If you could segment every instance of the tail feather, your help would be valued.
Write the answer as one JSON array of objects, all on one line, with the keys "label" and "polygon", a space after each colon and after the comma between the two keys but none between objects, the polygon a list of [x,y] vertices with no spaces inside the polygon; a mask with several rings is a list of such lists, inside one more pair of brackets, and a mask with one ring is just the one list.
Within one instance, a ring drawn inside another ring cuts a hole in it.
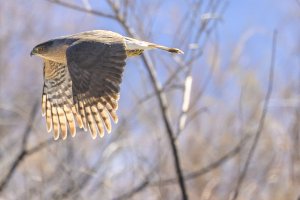
[{"label": "tail feather", "polygon": [[183,54],[184,52],[181,50],[177,48],[171,48],[164,46],[156,44],[143,41],[134,39],[133,38],[125,37],[126,50],[129,51],[143,50],[154,49],[159,49],[167,51],[171,53]]},{"label": "tail feather", "polygon": [[160,45],[154,44],[149,44],[149,47],[156,48],[167,51],[171,53],[182,54],[183,54],[185,53],[181,50],[177,48],[171,48]]}]

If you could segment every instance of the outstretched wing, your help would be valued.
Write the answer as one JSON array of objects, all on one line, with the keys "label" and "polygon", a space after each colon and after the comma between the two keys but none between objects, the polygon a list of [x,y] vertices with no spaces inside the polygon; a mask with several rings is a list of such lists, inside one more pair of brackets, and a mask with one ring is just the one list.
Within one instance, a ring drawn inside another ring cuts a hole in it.
[{"label": "outstretched wing", "polygon": [[75,106],[73,105],[72,88],[72,82],[68,70],[67,66],[62,64],[47,60],[44,60],[44,83],[42,99],[42,112],[43,116],[47,115],[46,116],[47,129],[49,133],[53,128],[54,138],[55,140],[59,138],[61,131],[62,138],[65,139],[67,138],[67,126],[69,126],[70,132],[73,137],[76,133],[76,128],[74,120],[74,115],[77,120],[79,127],[83,127],[82,121],[80,115],[77,115]]},{"label": "outstretched wing", "polygon": [[81,115],[83,126],[85,129],[89,128],[93,139],[97,137],[97,129],[101,138],[104,134],[104,125],[108,133],[111,131],[111,124],[109,115],[116,124],[118,120],[116,112],[118,105],[120,86],[125,65],[126,53],[123,38],[115,37],[117,38],[110,38],[106,41],[98,41],[80,40],[71,45],[67,50],[66,54],[68,67],[73,85],[72,84],[73,99],[77,109],[77,112]]}]

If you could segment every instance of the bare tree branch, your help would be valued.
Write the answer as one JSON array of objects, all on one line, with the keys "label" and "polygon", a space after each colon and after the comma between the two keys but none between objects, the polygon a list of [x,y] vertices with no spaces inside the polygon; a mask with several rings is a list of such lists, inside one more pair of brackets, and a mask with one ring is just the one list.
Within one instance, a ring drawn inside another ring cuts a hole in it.
[{"label": "bare tree branch", "polygon": [[[161,92],[161,88],[162,88],[156,76],[156,73],[153,65],[149,56],[146,53],[142,55],[142,59],[150,77],[151,81],[152,84],[157,94],[158,102],[159,100],[160,109],[163,119],[166,130],[171,147],[172,153],[174,159],[174,163],[178,180],[181,191],[182,197],[183,200],[187,200],[188,198],[184,181],[180,164],[180,161],[177,148],[175,143],[174,132],[172,129],[169,119],[167,115],[167,103],[166,96]],[[120,14],[117,7],[113,2],[112,0],[108,0],[109,5],[110,4],[116,15],[117,19],[124,28],[126,30],[127,34],[131,36],[136,38],[137,36],[131,29],[127,24],[124,19]]]},{"label": "bare tree branch", "polygon": [[[89,183],[92,182],[93,178],[94,178],[96,173],[98,173],[99,170],[105,161],[103,154],[99,154],[99,156],[96,162],[92,166],[87,168],[85,171],[86,173],[80,173],[77,177],[73,178],[72,184],[65,184],[66,188],[60,192],[54,191],[56,192],[52,195],[57,199],[76,199],[76,197],[80,195],[80,191],[82,191],[89,186]],[[119,126],[110,143],[106,143],[103,147],[104,149],[108,149],[110,146],[114,146],[122,134],[123,131],[122,126]],[[119,146],[118,146],[115,151],[116,152],[123,147]]]},{"label": "bare tree branch", "polygon": [[[247,134],[238,144],[237,144],[235,148],[234,148],[230,151],[214,162],[213,162],[207,166],[198,170],[188,173],[185,176],[184,174],[184,178],[186,181],[195,179],[217,168],[227,161],[232,158],[240,152],[245,143],[249,137]],[[161,185],[165,185],[177,183],[175,178],[171,178],[166,180],[151,182],[150,185],[152,186]]]},{"label": "bare tree branch", "polygon": [[39,105],[38,100],[34,105],[31,112],[30,116],[29,116],[27,124],[23,134],[21,150],[17,157],[16,158],[13,162],[7,174],[1,182],[0,185],[0,192],[2,192],[4,190],[12,176],[19,165],[24,158],[26,154],[26,147],[30,132],[31,132],[33,123],[38,109],[37,109]]},{"label": "bare tree branch", "polygon": [[70,3],[65,2],[60,0],[45,0],[65,7],[66,7],[82,12],[88,13],[99,16],[112,19],[115,19],[115,16],[105,13],[95,10],[90,9],[87,7],[83,7]]},{"label": "bare tree branch", "polygon": [[55,141],[51,138],[45,141],[41,142],[35,146],[27,150],[26,148],[29,135],[32,131],[33,127],[33,123],[38,110],[39,102],[38,100],[34,105],[34,106],[29,117],[28,123],[27,124],[23,135],[21,151],[20,152],[14,161],[9,170],[7,174],[0,184],[0,192],[2,192],[6,187],[12,177],[14,173],[22,162],[29,156],[33,154],[38,152],[51,144],[54,144]]},{"label": "bare tree branch", "polygon": [[131,198],[136,194],[140,192],[146,188],[149,184],[150,183],[149,180],[149,176],[147,176],[144,181],[143,181],[138,185],[132,189],[128,192],[124,194],[123,194],[120,196],[112,199],[115,200],[120,200],[129,199]]},{"label": "bare tree branch", "polygon": [[175,137],[177,141],[177,139],[180,133],[182,132],[186,125],[187,115],[187,113],[189,109],[191,96],[192,82],[192,77],[188,72],[185,80],[183,96],[182,103],[182,109],[179,115],[178,125]]},{"label": "bare tree branch", "polygon": [[[188,173],[184,176],[184,180],[187,181],[195,179],[206,174],[219,167],[223,164],[228,161],[240,152],[242,148],[250,137],[249,135],[246,135],[233,149],[218,159],[207,166],[195,171]],[[174,184],[178,183],[177,182],[177,178],[171,178],[163,180],[157,181],[151,181],[150,178],[152,176],[147,176],[144,181],[143,181],[128,192],[118,197],[112,199],[117,200],[119,200],[128,199],[150,186],[153,187],[160,186],[164,186]]]},{"label": "bare tree branch", "polygon": [[274,67],[276,55],[277,34],[277,33],[276,29],[273,33],[271,59],[269,74],[269,81],[267,91],[265,98],[261,117],[258,126],[253,143],[249,151],[248,156],[247,156],[245,165],[238,179],[237,185],[234,192],[232,199],[232,200],[236,200],[238,197],[240,189],[248,170],[249,166],[250,163],[255,151],[264,126],[265,120],[267,114],[269,101],[271,96],[273,87]]},{"label": "bare tree branch", "polygon": [[55,143],[55,141],[52,137],[48,139],[42,142],[41,142],[35,146],[27,150],[26,151],[26,156],[28,156],[38,152],[44,148],[50,145]]},{"label": "bare tree branch", "polygon": [[174,164],[176,169],[177,177],[181,189],[182,195],[182,199],[188,199],[187,195],[184,181],[181,168],[180,163],[178,152],[176,145],[176,141],[174,137],[174,133],[171,127],[168,116],[167,115],[167,105],[166,98],[163,93],[160,92],[161,88],[157,81],[153,66],[152,65],[146,54],[142,56],[143,61],[147,67],[148,72],[151,77],[153,85],[154,86],[157,93],[158,101],[159,99],[160,108],[164,122],[166,130],[167,130],[169,140],[171,147],[174,160]]}]

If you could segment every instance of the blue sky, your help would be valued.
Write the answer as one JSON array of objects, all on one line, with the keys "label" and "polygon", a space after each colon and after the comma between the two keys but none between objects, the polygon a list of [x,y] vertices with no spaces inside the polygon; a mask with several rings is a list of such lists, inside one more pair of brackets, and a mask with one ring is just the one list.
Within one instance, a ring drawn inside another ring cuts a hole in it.
[{"label": "blue sky", "polygon": [[[241,36],[251,29],[258,33],[253,34],[247,44],[246,49],[251,56],[258,56],[263,52],[270,49],[270,41],[268,41],[274,29],[278,29],[278,43],[279,57],[283,56],[284,58],[289,53],[287,50],[291,50],[291,46],[296,43],[294,35],[299,28],[295,27],[296,24],[292,21],[294,13],[300,10],[300,6],[296,2],[296,0],[288,0],[284,1],[274,0],[263,0],[265,1],[255,0],[242,1],[236,0],[231,0],[227,10],[224,16],[224,23],[220,26],[220,30],[223,44],[222,45],[223,49],[231,46],[237,43]],[[285,47],[285,52],[281,51]],[[286,55],[280,55],[285,53]]]},{"label": "blue sky", "polygon": [[223,64],[226,66],[232,54],[232,50],[242,38],[248,35],[243,51],[240,62],[244,64],[252,69],[257,71],[261,79],[267,81],[266,77],[269,68],[272,37],[272,33],[275,28],[278,32],[276,63],[276,79],[275,86],[280,88],[280,84],[286,86],[287,80],[290,81],[294,78],[298,78],[296,73],[298,69],[295,67],[299,64],[295,55],[295,50],[298,46],[299,28],[296,24],[299,24],[299,14],[297,17],[297,12],[300,12],[300,7],[295,0],[280,1],[278,0],[263,0],[265,1],[255,0],[242,1],[236,0],[231,0],[224,16],[224,20],[219,27],[220,35],[221,53],[225,58],[223,56]]}]

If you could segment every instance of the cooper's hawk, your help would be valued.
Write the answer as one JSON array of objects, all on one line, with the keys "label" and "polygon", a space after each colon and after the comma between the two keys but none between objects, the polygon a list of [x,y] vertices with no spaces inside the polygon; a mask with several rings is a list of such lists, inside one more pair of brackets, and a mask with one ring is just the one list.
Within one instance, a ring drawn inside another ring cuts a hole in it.
[{"label": "cooper's hawk", "polygon": [[90,131],[92,138],[96,138],[98,132],[101,138],[104,134],[105,128],[109,134],[111,131],[111,124],[110,117],[116,124],[118,120],[116,112],[118,105],[120,86],[126,58],[139,55],[145,50],[158,48],[173,53],[184,53],[180,50],[175,48],[171,48],[123,36],[114,32],[102,30],[93,30],[72,35],[60,37],[40,44],[33,48],[31,55],[36,55],[44,59],[44,84],[42,98],[42,113],[46,118],[47,129],[49,133],[53,127],[54,139],[58,139],[61,133],[63,139],[67,139],[67,132],[68,126],[72,137],[76,134],[75,117],[79,127]]}]

